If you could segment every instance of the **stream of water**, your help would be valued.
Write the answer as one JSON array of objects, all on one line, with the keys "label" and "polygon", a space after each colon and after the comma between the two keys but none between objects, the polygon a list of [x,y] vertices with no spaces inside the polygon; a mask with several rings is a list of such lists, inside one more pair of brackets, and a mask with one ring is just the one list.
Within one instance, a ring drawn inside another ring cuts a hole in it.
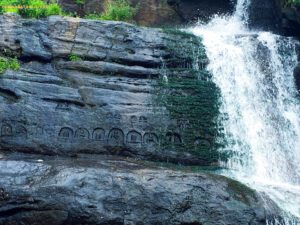
[{"label": "stream of water", "polygon": [[223,174],[234,178],[261,192],[266,193],[282,209],[284,216],[284,221],[266,221],[270,225],[293,225],[300,224],[300,104],[293,77],[293,70],[297,63],[296,47],[297,42],[291,38],[282,37],[268,32],[252,31],[247,28],[247,9],[252,0],[238,0],[234,15],[226,17],[216,16],[208,24],[195,26],[189,30],[195,34],[202,37],[209,60],[208,70],[212,73],[214,81],[220,89],[222,94],[222,101],[220,122],[224,128],[227,146],[219,150],[229,152],[231,156],[228,162],[224,163],[227,169]]}]

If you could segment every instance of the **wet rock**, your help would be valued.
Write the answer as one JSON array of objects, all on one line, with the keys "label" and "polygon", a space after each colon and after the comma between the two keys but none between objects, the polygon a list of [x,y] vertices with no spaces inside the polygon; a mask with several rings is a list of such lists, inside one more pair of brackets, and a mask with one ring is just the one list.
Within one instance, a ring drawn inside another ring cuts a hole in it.
[{"label": "wet rock", "polygon": [[282,16],[280,7],[276,2],[275,0],[252,0],[248,8],[249,19],[248,20],[248,24],[250,28],[255,29],[269,31],[271,31],[279,33],[282,31],[282,19],[281,21]]},{"label": "wet rock", "polygon": [[[1,107],[0,136],[0,150],[18,151],[51,155],[72,155],[80,153],[119,155],[137,158],[207,166],[216,165],[220,156],[217,151],[217,139],[218,131],[216,121],[218,113],[218,90],[205,69],[207,59],[200,39],[192,35],[178,31],[144,28],[121,22],[107,22],[55,16],[42,20],[27,20],[13,14],[7,14],[0,17],[0,43],[1,55],[18,57],[22,64],[20,71],[6,71],[0,78],[0,103]],[[168,83],[164,81],[163,77],[168,77]],[[74,61],[71,56],[76,56]]]},{"label": "wet rock", "polygon": [[136,162],[112,158],[83,157],[71,159],[62,158],[56,159],[44,157],[44,163],[36,162],[36,156],[15,155],[10,157],[4,162],[0,160],[0,188],[0,224],[17,224],[30,225],[34,224],[61,225],[83,224],[87,225],[122,224],[171,224],[175,225],[194,224],[226,224],[239,225],[243,224],[264,225],[267,218],[276,214],[276,208],[269,207],[270,200],[264,199],[254,191],[235,181],[220,176],[203,173],[193,173],[151,168]]},{"label": "wet rock", "polygon": [[283,31],[285,35],[291,36],[295,36],[300,37],[300,6],[296,6],[292,7],[284,8],[282,11],[283,16],[282,23]]},{"label": "wet rock", "polygon": [[299,65],[295,68],[294,73],[294,77],[296,85],[298,91],[300,92],[300,65]]}]

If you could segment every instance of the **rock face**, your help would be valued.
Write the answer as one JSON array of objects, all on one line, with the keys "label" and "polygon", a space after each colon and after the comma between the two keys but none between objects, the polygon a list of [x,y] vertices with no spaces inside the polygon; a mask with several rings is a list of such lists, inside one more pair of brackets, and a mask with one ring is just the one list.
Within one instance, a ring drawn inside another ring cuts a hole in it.
[{"label": "rock face", "polygon": [[[80,153],[109,154],[147,159],[208,166],[216,163],[219,157],[216,150],[218,131],[216,120],[218,113],[218,91],[205,70],[206,59],[201,40],[191,35],[179,32],[140,28],[124,23],[81,20],[75,18],[51,17],[46,20],[24,20],[15,15],[9,14],[0,17],[0,49],[3,55],[10,56],[15,55],[22,60],[21,71],[8,71],[0,77],[1,133],[0,150],[30,152],[54,155],[72,155]],[[70,55],[82,59],[75,61],[70,60]],[[204,68],[201,70],[193,70],[193,67]]]},{"label": "rock face", "polygon": [[259,29],[269,31],[281,32],[282,26],[282,22],[281,17],[282,19],[280,8],[278,4],[276,4],[275,0],[252,0],[248,8],[249,20],[248,25],[249,23],[249,27],[255,29]]},{"label": "rock face", "polygon": [[186,22],[194,22],[198,21],[198,19],[205,22],[209,20],[213,16],[216,14],[222,15],[229,14],[233,13],[235,8],[236,2],[236,0],[169,0],[169,4],[173,5],[173,6],[181,17]]},{"label": "rock face", "polygon": [[5,161],[0,161],[0,224],[17,224],[30,225],[34,224],[47,225],[116,225],[143,224],[148,225],[160,224],[165,225],[169,224],[176,225],[219,225],[223,224],[242,225],[264,225],[267,217],[271,216],[277,210],[271,207],[266,211],[264,207],[268,203],[252,190],[232,180],[219,176],[200,173],[185,173],[171,170],[153,169],[144,166],[137,163],[118,159],[100,158],[55,159],[48,157],[37,158],[36,156],[5,156]]},{"label": "rock face", "polygon": [[251,28],[263,30],[272,31],[283,35],[290,36],[300,37],[300,4],[293,4],[286,0],[252,0],[249,9],[249,25]]},{"label": "rock face", "polygon": [[300,5],[296,6],[296,5],[293,7],[287,7],[282,9],[282,28],[285,35],[291,36],[295,36],[300,37]]},{"label": "rock face", "polygon": [[[168,5],[168,0],[159,0],[161,1],[153,0],[130,0],[131,5],[137,9],[137,13],[134,18],[134,22],[140,25],[147,26],[170,26],[179,25],[183,23],[182,18],[177,13],[173,7],[169,3]],[[105,0],[85,0],[82,4],[78,3],[74,0],[58,0],[59,3],[65,11],[73,13],[75,12],[82,17],[89,14],[93,13],[100,14],[104,12],[107,1]]]}]

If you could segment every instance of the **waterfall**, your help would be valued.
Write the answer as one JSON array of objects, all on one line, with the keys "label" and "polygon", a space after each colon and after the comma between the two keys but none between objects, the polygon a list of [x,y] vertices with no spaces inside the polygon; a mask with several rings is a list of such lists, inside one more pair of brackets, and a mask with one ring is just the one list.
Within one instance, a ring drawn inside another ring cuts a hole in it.
[{"label": "waterfall", "polygon": [[220,89],[222,94],[222,103],[220,111],[220,122],[224,128],[224,132],[226,139],[226,146],[220,150],[230,154],[229,161],[223,162],[224,166],[228,168],[223,174],[238,180],[261,192],[265,193],[282,209],[285,216],[283,221],[267,221],[267,224],[290,224],[300,224],[300,104],[293,78],[293,70],[297,63],[296,47],[298,43],[291,38],[283,37],[267,32],[252,31],[247,28],[247,9],[251,0],[238,0],[235,13],[231,16],[216,16],[207,24],[188,29],[195,34],[202,37],[210,63],[207,68],[213,76],[214,81]]}]

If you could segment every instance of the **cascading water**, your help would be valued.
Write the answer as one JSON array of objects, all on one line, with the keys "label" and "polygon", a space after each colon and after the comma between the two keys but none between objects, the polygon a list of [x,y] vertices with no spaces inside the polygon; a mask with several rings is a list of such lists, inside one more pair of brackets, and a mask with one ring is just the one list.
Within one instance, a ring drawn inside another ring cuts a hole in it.
[{"label": "cascading water", "polygon": [[229,168],[223,173],[241,181],[256,189],[269,195],[283,210],[285,217],[285,221],[267,221],[267,224],[300,224],[300,118],[300,104],[293,78],[293,70],[297,63],[296,47],[297,42],[290,38],[283,37],[267,32],[255,32],[247,29],[247,10],[250,0],[238,0],[235,14],[230,17],[221,17],[217,16],[208,24],[194,27],[189,30],[197,35],[202,37],[209,60],[208,70],[212,73],[214,81],[220,89],[222,94],[222,101],[220,122],[224,128],[227,145],[219,151],[229,152],[231,156],[225,166]]}]

